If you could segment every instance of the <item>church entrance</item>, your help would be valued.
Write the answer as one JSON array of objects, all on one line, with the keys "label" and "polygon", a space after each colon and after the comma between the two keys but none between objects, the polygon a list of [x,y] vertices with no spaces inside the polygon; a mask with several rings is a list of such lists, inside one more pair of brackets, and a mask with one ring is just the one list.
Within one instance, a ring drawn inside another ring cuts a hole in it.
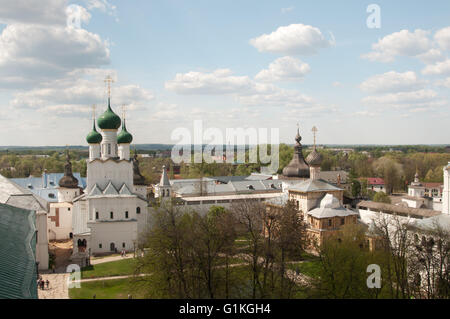
[{"label": "church entrance", "polygon": [[115,244],[114,243],[110,243],[110,251],[114,251],[113,252],[117,249],[115,249]]}]

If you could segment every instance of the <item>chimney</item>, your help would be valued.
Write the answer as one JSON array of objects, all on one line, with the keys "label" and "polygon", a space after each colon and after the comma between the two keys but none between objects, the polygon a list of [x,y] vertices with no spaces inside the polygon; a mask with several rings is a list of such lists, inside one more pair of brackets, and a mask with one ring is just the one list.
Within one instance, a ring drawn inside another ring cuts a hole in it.
[{"label": "chimney", "polygon": [[42,180],[43,188],[47,188],[48,177],[47,170],[48,169],[44,169],[44,171],[42,175]]}]

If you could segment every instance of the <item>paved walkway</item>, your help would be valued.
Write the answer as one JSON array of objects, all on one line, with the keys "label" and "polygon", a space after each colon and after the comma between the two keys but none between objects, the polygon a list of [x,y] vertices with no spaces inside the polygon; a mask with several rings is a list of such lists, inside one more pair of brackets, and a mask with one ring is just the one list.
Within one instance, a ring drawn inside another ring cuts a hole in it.
[{"label": "paved walkway", "polygon": [[133,253],[128,253],[130,254],[127,254],[123,257],[119,255],[117,256],[113,256],[100,258],[92,259],[92,257],[90,262],[92,266],[93,265],[94,265],[102,263],[110,262],[124,259],[128,259],[133,258]]},{"label": "paved walkway", "polygon": [[49,280],[49,288],[42,290],[38,287],[38,299],[67,299],[69,298],[67,281],[68,283],[69,273],[52,273],[50,274],[41,274],[44,281]]}]

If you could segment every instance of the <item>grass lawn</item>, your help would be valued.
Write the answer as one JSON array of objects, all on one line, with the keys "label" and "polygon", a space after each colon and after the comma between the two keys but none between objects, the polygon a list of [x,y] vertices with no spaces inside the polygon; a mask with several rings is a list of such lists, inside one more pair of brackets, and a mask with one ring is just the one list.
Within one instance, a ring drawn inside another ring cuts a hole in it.
[{"label": "grass lawn", "polygon": [[132,285],[129,279],[119,279],[115,280],[111,280],[97,281],[81,283],[81,288],[73,288],[69,289],[69,298],[74,299],[93,299],[93,296],[96,295],[96,299],[128,299],[128,294],[131,294],[133,299],[142,299],[143,295],[136,286]]},{"label": "grass lawn", "polygon": [[310,277],[316,278],[319,276],[320,272],[320,262],[318,261],[304,261],[306,262],[288,264],[287,268],[294,270],[295,272],[298,268],[300,272]]},{"label": "grass lawn", "polygon": [[129,259],[126,259],[115,261],[98,264],[82,268],[81,273],[81,278],[84,279],[89,278],[104,277],[125,275],[129,275],[133,274],[135,262],[137,261],[129,257]]}]

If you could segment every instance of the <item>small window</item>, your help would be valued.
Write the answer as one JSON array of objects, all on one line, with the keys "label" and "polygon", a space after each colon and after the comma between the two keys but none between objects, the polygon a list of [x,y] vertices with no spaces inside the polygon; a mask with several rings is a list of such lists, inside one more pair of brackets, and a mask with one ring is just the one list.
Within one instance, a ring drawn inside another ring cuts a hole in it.
[{"label": "small window", "polygon": [[110,212],[110,219],[111,219],[115,218],[113,216],[113,212]]},{"label": "small window", "polygon": [[345,223],[345,218],[341,218],[341,225],[344,225]]},{"label": "small window", "polygon": [[136,209],[136,213],[139,214],[140,214],[141,210],[140,207],[137,207]]},{"label": "small window", "polygon": [[98,219],[99,219],[99,212],[96,212],[95,214],[95,218]]},{"label": "small window", "polygon": [[332,225],[332,221],[330,218],[328,221],[328,226],[331,226]]},{"label": "small window", "polygon": [[125,242],[123,242],[122,245],[123,248],[125,248]]},{"label": "small window", "polygon": [[72,210],[70,209],[72,208],[68,207],[68,211]]},{"label": "small window", "polygon": [[125,214],[125,218],[128,219],[129,218],[128,211],[126,211]]},{"label": "small window", "polygon": [[55,198],[55,194],[53,193],[49,193],[48,196],[50,198]]},{"label": "small window", "polygon": [[99,246],[100,250],[102,248],[102,244],[100,242]]}]

